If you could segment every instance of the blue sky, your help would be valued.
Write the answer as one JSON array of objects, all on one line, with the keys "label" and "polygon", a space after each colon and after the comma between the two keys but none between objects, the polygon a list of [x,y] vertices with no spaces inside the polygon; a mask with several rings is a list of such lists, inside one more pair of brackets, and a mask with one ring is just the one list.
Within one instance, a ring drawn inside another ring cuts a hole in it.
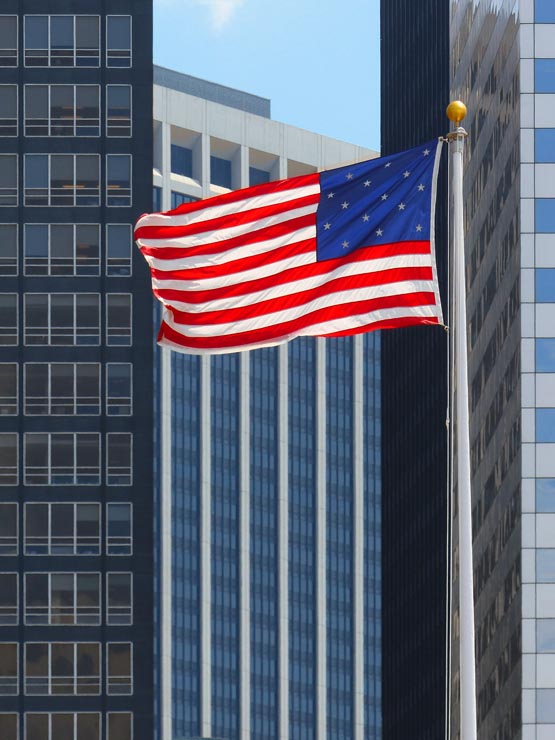
[{"label": "blue sky", "polygon": [[156,64],[272,99],[272,118],[316,132],[375,149],[379,149],[379,0],[154,0],[154,59]]}]

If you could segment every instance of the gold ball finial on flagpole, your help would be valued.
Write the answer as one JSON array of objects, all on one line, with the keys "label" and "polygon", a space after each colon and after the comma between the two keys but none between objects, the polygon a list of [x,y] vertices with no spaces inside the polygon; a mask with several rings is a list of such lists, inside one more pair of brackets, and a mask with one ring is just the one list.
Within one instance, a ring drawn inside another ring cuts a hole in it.
[{"label": "gold ball finial on flagpole", "polygon": [[467,110],[466,105],[461,101],[457,100],[451,102],[448,106],[446,110],[446,114],[449,120],[451,121],[458,127],[467,114]]}]

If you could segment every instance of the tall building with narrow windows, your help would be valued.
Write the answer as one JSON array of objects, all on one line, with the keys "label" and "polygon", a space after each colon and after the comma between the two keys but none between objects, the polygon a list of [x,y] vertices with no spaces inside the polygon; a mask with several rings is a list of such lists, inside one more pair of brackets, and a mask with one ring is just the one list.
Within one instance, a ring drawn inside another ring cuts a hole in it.
[{"label": "tall building with narrow windows", "polygon": [[[381,739],[380,540],[380,335],[376,333],[332,340],[297,339],[287,345],[245,353],[203,357],[171,353],[158,384],[162,422],[171,450],[171,470],[160,470],[162,495],[171,498],[171,519],[160,520],[158,530],[171,543],[171,568],[165,563],[157,591],[171,609],[161,627],[165,640],[171,632],[171,650],[160,645],[161,740],[204,737],[231,740],[373,740]],[[271,120],[268,100],[156,67],[154,73],[154,187],[156,210],[166,210],[185,202],[238,188],[370,158],[376,153]]]},{"label": "tall building with narrow windows", "polygon": [[[468,106],[464,183],[470,402],[478,738],[484,740],[547,740],[555,736],[555,263],[555,51],[555,4],[550,0],[503,0],[488,2],[425,3],[427,10],[401,0],[395,24],[388,27],[390,49],[402,47],[420,35],[427,43],[418,45],[425,58],[422,69],[415,63],[406,68],[405,87],[388,109],[404,115],[409,97],[424,82],[423,71],[428,64],[432,80],[445,80],[445,68],[449,61],[449,99],[461,98]],[[450,737],[459,738],[459,709],[457,529],[454,525],[454,547]],[[431,66],[434,49],[444,49],[440,64]],[[428,439],[436,445],[443,435],[438,428]],[[443,111],[447,99],[431,102]],[[392,52],[391,65],[394,70],[399,55]],[[410,464],[415,470],[419,461],[413,455]],[[384,427],[384,450],[389,441]],[[388,472],[384,464],[384,489]]]},{"label": "tall building with narrow windows", "polygon": [[152,333],[150,290],[143,260],[132,247],[132,223],[151,206],[152,0],[40,0],[2,0],[0,11],[0,413],[0,739],[5,740],[153,740],[153,548]]}]

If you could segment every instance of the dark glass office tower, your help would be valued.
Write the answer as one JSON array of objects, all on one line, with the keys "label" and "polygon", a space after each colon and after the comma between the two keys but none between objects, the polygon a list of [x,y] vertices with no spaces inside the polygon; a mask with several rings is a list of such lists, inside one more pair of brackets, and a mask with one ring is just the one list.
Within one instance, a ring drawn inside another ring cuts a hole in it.
[{"label": "dark glass office tower", "polygon": [[[382,333],[382,365],[383,607],[383,740],[438,740],[445,737],[447,530],[447,510],[448,502],[446,416],[447,398],[447,334],[441,329],[414,328]],[[407,148],[446,133],[448,125],[444,110],[449,101],[449,3],[432,0],[384,0],[381,4],[381,88],[382,102],[381,129],[383,154]],[[446,314],[447,218],[446,207],[447,155],[444,151],[437,202],[436,250],[443,305]]]},{"label": "dark glass office tower", "polygon": [[0,11],[0,423],[0,738],[12,740],[153,740],[152,409],[152,343],[150,290],[143,259],[132,247],[132,223],[151,207],[152,95],[152,0],[3,0]]}]

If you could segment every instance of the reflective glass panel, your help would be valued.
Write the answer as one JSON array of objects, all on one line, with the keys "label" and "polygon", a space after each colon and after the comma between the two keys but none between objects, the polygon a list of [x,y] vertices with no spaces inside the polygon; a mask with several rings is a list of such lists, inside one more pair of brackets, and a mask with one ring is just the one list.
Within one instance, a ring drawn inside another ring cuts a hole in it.
[{"label": "reflective glass panel", "polygon": [[535,201],[536,231],[539,233],[555,233],[555,199],[537,198]]},{"label": "reflective glass panel", "polygon": [[555,129],[535,129],[535,158],[537,163],[544,163],[555,162]]},{"label": "reflective glass panel", "polygon": [[555,442],[555,408],[538,408],[536,411],[536,442],[541,443],[548,443]]},{"label": "reflective glass panel", "polygon": [[538,269],[535,271],[536,281],[536,301],[540,303],[545,302],[555,302],[555,269]]},{"label": "reflective glass panel", "polygon": [[535,23],[555,23],[555,5],[552,0],[535,0]]},{"label": "reflective glass panel", "polygon": [[555,92],[555,59],[535,59],[535,93],[550,93]]}]

